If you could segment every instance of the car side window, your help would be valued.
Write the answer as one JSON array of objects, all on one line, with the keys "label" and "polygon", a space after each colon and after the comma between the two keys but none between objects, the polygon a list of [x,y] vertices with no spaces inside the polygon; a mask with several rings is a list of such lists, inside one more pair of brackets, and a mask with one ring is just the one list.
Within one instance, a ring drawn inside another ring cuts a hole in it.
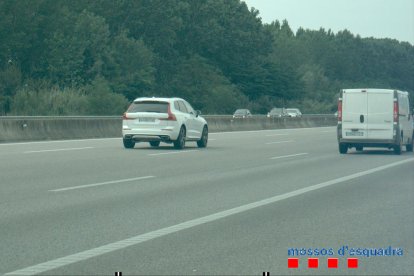
[{"label": "car side window", "polygon": [[192,114],[196,115],[195,114],[194,110],[188,102],[184,101],[183,103],[184,103],[188,111],[188,113]]},{"label": "car side window", "polygon": [[181,109],[180,109],[178,101],[174,101],[174,108],[179,111],[181,111]]},{"label": "car side window", "polygon": [[182,101],[178,101],[179,106],[179,110],[184,113],[189,113],[185,105]]}]

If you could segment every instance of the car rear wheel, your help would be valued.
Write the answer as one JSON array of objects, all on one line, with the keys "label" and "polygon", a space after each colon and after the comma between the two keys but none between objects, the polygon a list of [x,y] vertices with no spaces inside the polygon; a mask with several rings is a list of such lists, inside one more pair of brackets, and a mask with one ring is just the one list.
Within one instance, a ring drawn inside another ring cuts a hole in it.
[{"label": "car rear wheel", "polygon": [[186,131],[184,127],[182,126],[180,130],[179,135],[176,141],[174,141],[174,147],[177,149],[183,149],[185,147]]},{"label": "car rear wheel", "polygon": [[129,149],[134,148],[135,144],[135,142],[134,141],[130,139],[126,139],[124,138],[123,140],[123,144],[125,148]]},{"label": "car rear wheel", "polygon": [[413,152],[414,138],[414,133],[413,136],[411,139],[410,143],[406,145],[406,151],[409,152]]},{"label": "car rear wheel", "polygon": [[160,141],[151,141],[148,143],[152,146],[150,147],[158,147],[160,145]]},{"label": "car rear wheel", "polygon": [[208,140],[208,130],[207,126],[204,126],[202,134],[201,139],[197,141],[197,144],[199,148],[205,148],[207,146]]},{"label": "car rear wheel", "polygon": [[340,143],[339,146],[339,150],[340,154],[346,154],[348,150],[348,145],[346,144]]},{"label": "car rear wheel", "polygon": [[400,155],[402,151],[402,144],[403,138],[401,135],[398,140],[399,141],[398,144],[394,145],[393,149],[395,154],[398,155]]}]

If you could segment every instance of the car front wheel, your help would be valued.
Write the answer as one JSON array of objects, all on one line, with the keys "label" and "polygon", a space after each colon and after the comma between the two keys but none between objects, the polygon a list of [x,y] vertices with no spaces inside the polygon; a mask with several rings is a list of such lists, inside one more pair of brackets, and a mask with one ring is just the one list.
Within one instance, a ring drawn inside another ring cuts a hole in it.
[{"label": "car front wheel", "polygon": [[200,148],[205,148],[207,146],[208,140],[208,130],[207,126],[204,126],[202,134],[201,139],[197,141],[197,146]]}]

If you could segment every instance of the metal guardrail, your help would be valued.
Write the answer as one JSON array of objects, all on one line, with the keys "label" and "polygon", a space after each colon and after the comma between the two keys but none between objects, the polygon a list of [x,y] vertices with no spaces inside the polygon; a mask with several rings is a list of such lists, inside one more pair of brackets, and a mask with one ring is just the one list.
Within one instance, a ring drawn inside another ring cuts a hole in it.
[{"label": "metal guardrail", "polygon": [[[41,120],[50,119],[113,119],[122,118],[122,114],[118,116],[0,116],[0,120],[5,119],[13,120],[14,119],[32,119],[36,120],[37,119]],[[308,117],[335,117],[335,115],[333,114],[304,114],[301,116],[305,118]],[[233,115],[205,115],[201,114],[201,116],[208,119],[209,118],[233,118]],[[259,114],[255,114],[257,115],[252,115],[252,118],[266,118],[267,116],[268,115]],[[283,118],[291,118],[289,117],[280,117]]]}]

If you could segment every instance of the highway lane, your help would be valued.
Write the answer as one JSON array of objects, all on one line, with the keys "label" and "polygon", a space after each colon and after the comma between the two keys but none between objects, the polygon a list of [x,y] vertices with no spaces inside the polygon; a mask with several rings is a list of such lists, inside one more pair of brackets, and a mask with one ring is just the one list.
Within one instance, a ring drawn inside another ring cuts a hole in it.
[{"label": "highway lane", "polygon": [[[403,247],[406,254],[402,257],[379,257],[361,260],[361,267],[353,272],[373,274],[387,268],[385,275],[413,272],[413,191],[412,154],[393,155],[391,151],[371,150],[362,153],[338,154],[334,128],[316,128],[211,134],[208,149],[199,149],[191,142],[185,151],[177,151],[168,145],[154,149],[145,144],[138,144],[134,150],[123,150],[120,139],[108,139],[0,145],[0,207],[0,236],[2,243],[0,254],[0,273],[10,272],[174,225],[234,208],[338,178],[401,161],[407,162],[387,169],[250,210],[116,251],[44,272],[51,274],[111,274],[116,271],[133,274],[259,274],[264,270],[275,274],[298,273],[287,269],[287,247],[327,246],[336,247],[344,243],[355,246],[381,247],[386,246]],[[333,272],[320,269],[312,272],[316,274]],[[360,216],[344,215],[344,209]],[[300,273],[309,273],[308,269],[301,268]]]}]

